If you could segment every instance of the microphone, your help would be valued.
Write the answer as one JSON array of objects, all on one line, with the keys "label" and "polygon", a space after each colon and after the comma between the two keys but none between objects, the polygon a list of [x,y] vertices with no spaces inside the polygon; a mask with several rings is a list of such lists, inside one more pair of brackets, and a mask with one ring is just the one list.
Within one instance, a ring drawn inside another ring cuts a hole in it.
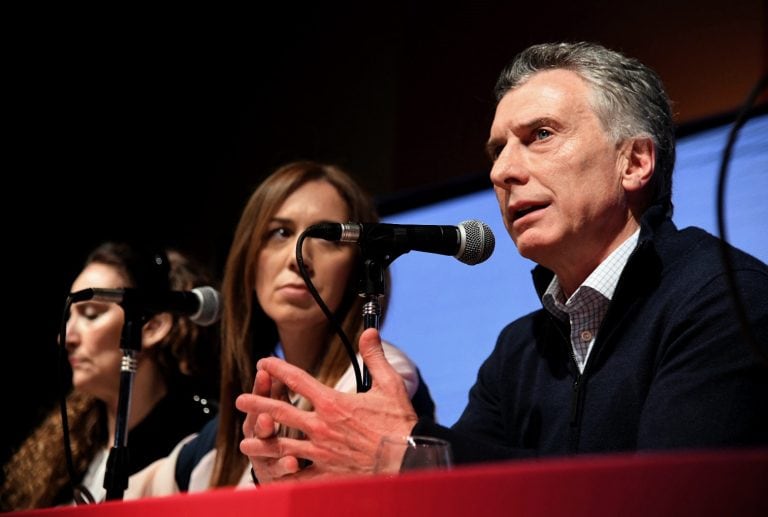
[{"label": "microphone", "polygon": [[358,243],[363,248],[379,252],[390,253],[398,256],[409,251],[419,251],[453,256],[463,263],[474,265],[485,261],[493,252],[495,245],[495,238],[489,226],[484,222],[473,220],[462,221],[458,226],[410,225],[379,223],[321,223],[311,226],[305,230],[306,236],[320,238],[331,241]]},{"label": "microphone", "polygon": [[107,289],[103,288],[90,288],[78,291],[70,294],[72,303],[90,300],[114,303],[139,309],[154,313],[169,312],[187,315],[193,323],[203,326],[209,326],[219,320],[221,311],[221,298],[220,293],[210,286],[194,288],[190,291],[148,291],[132,288]]}]

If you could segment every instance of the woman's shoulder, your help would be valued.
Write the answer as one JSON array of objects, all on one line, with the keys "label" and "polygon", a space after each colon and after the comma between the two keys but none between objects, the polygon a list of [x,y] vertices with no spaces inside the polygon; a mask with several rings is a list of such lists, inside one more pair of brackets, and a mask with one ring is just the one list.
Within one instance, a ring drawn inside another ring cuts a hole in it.
[{"label": "woman's shoulder", "polygon": [[406,353],[406,352],[387,341],[382,341],[382,346],[385,356],[392,365],[395,366],[395,362],[402,362],[408,365],[409,369],[415,369],[415,364]]},{"label": "woman's shoulder", "polygon": [[153,407],[149,414],[131,429],[128,440],[131,447],[130,466],[130,474],[134,474],[159,458],[167,456],[180,441],[190,434],[198,433],[211,419],[215,413],[215,409],[207,403],[203,404],[200,400],[195,400],[191,394],[183,394],[172,392],[167,395]]},{"label": "woman's shoulder", "polygon": [[204,426],[196,437],[183,446],[179,453],[176,463],[175,476],[176,482],[182,492],[188,490],[192,472],[209,452],[214,450],[219,421],[218,416],[216,416]]}]

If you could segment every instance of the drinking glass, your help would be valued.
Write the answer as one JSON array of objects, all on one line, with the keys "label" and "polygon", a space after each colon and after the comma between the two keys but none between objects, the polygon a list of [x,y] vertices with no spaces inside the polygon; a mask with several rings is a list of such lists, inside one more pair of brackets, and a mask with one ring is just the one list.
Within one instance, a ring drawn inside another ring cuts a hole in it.
[{"label": "drinking glass", "polygon": [[420,469],[450,468],[452,464],[452,453],[450,443],[441,439],[425,436],[384,436],[378,446],[374,468],[374,472],[380,474],[390,474]]}]

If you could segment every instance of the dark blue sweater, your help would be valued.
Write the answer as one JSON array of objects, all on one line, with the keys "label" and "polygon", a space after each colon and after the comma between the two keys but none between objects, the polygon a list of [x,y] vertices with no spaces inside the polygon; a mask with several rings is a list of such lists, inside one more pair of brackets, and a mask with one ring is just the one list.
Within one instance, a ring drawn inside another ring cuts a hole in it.
[{"label": "dark blue sweater", "polygon": [[[452,442],[457,463],[525,457],[621,451],[768,445],[768,349],[768,266],[743,252],[733,250],[735,272],[747,310],[751,328],[762,348],[762,356],[747,344],[737,323],[720,256],[719,239],[698,228],[679,230],[654,206],[643,217],[639,241],[623,272],[582,375],[572,359],[568,327],[542,309],[510,323],[500,334],[495,349],[481,367],[464,412],[450,430],[422,418],[412,433],[444,437]],[[542,294],[553,274],[538,266],[533,273],[537,291]]]}]

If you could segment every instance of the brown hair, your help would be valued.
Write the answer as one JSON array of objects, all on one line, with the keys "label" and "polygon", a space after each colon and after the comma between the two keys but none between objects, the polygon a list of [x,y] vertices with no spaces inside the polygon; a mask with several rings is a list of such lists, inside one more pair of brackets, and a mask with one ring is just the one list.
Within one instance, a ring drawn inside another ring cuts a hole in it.
[{"label": "brown hair", "polygon": [[[373,201],[352,178],[338,167],[307,161],[299,161],[282,166],[273,173],[255,190],[246,204],[235,233],[225,269],[222,292],[223,299],[220,410],[220,421],[216,442],[217,454],[211,486],[236,485],[247,465],[247,457],[239,452],[244,415],[235,408],[234,401],[239,394],[251,391],[258,359],[273,354],[278,338],[276,326],[260,307],[254,291],[257,259],[269,221],[289,196],[307,182],[318,180],[331,184],[346,202],[350,221],[377,222],[378,218]],[[359,273],[356,269],[350,276],[345,296],[336,314],[344,331],[356,349],[359,335],[363,330],[362,307],[365,301],[357,295],[357,280]],[[329,333],[324,353],[313,371],[316,378],[325,385],[333,386],[349,366],[349,359],[340,338],[335,333]]]}]

